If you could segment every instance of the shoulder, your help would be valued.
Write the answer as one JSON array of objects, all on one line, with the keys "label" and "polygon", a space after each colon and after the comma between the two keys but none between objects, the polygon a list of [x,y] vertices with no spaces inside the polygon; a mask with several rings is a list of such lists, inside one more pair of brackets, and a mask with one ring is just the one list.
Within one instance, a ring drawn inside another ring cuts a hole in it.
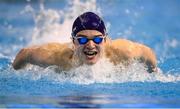
[{"label": "shoulder", "polygon": [[36,49],[36,54],[39,53],[40,55],[41,56],[45,58],[43,59],[54,65],[56,65],[60,67],[65,70],[68,69],[70,69],[71,65],[72,58],[73,54],[73,50],[71,46],[71,43],[46,43],[48,44],[41,45],[37,48],[39,49]]},{"label": "shoulder", "polygon": [[113,40],[107,43],[106,42],[105,52],[105,56],[110,59],[110,61],[114,63],[115,64],[117,64],[121,62],[125,62],[131,58],[131,50],[130,46],[134,47],[133,46],[133,42],[129,41],[130,40],[120,39],[115,39],[117,40]]},{"label": "shoulder", "polygon": [[132,57],[138,57],[143,55],[144,54],[154,55],[154,54],[153,50],[149,47],[143,44],[139,43],[124,39],[115,39],[117,40],[113,40],[111,44],[111,47],[115,48],[122,51],[129,53],[131,56]]},{"label": "shoulder", "polygon": [[108,41],[110,42],[106,43],[106,48],[109,49],[115,49],[119,51],[130,52],[131,51],[136,47],[137,47],[136,43],[133,42],[129,40],[123,39],[115,39],[117,40]]},{"label": "shoulder", "polygon": [[73,50],[71,44],[72,43],[49,43],[39,46],[39,49],[41,49],[49,52],[52,53],[52,56],[57,58],[61,58],[64,57],[62,58],[69,57],[71,54],[72,56]]},{"label": "shoulder", "polygon": [[40,45],[39,48],[46,49],[54,50],[61,49],[59,50],[66,48],[70,48],[69,45],[71,43],[48,43],[46,44]]},{"label": "shoulder", "polygon": [[71,57],[71,56],[73,53],[73,51],[69,44],[71,43],[46,43],[46,44],[35,46],[29,47],[29,48],[31,51],[31,56],[41,58],[52,61],[52,63],[56,63],[59,60],[65,59],[67,56],[67,58]]},{"label": "shoulder", "polygon": [[130,41],[131,40],[121,39],[115,39],[117,40],[112,40],[111,46],[116,47],[114,48],[119,47],[117,48],[121,47],[119,48],[124,47],[122,48],[126,47],[129,47],[134,45],[134,42]]},{"label": "shoulder", "polygon": [[41,52],[52,53],[57,52],[61,52],[66,49],[71,50],[72,48],[70,43],[46,43],[46,44],[31,46],[24,49],[28,49],[36,53],[37,51],[37,53]]}]

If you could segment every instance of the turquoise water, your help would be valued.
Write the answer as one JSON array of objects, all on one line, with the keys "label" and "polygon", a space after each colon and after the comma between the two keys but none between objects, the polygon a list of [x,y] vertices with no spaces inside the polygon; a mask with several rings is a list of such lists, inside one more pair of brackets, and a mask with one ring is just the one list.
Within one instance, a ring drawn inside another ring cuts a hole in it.
[{"label": "turquoise water", "polygon": [[[0,1],[0,108],[10,108],[21,107],[39,108],[48,107],[55,108],[78,107],[91,107],[95,108],[116,107],[124,108],[125,107],[147,107],[152,108],[156,107],[167,108],[180,108],[180,41],[180,23],[179,21],[180,17],[179,8],[180,2],[177,0],[159,0],[155,1],[151,0],[146,1],[140,0],[115,0],[111,1],[107,0],[97,1],[96,0],[84,1],[79,0],[70,2],[65,0],[43,1],[4,1]],[[158,71],[152,74],[148,74],[144,66],[135,62],[126,69],[124,70],[120,69],[121,66],[114,66],[105,60],[91,67],[87,66],[83,66],[68,72],[68,75],[66,72],[56,73],[54,70],[55,66],[51,66],[47,68],[43,68],[36,66],[29,65],[24,69],[16,71],[12,68],[11,64],[16,55],[21,48],[36,44],[40,44],[57,41],[61,43],[70,41],[70,36],[72,23],[75,18],[84,11],[93,11],[99,13],[103,18],[105,20],[109,35],[113,39],[124,38],[147,45],[155,51],[158,61]]]}]

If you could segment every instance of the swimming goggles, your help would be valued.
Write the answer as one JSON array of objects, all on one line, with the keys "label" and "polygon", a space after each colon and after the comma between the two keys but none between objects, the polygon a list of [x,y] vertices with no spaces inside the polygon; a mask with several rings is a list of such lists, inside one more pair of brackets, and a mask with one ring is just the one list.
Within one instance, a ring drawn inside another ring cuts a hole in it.
[{"label": "swimming goggles", "polygon": [[102,42],[104,38],[103,36],[96,36],[92,39],[89,39],[85,36],[79,35],[80,36],[73,37],[73,38],[78,40],[79,44],[83,45],[87,43],[89,40],[91,40],[95,43],[98,44],[102,43]]}]

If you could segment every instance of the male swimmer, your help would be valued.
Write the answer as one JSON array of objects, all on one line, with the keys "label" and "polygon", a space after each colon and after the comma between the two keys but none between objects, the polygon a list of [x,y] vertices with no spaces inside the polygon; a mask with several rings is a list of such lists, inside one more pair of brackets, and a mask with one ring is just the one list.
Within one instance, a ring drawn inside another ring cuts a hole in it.
[{"label": "male swimmer", "polygon": [[77,17],[73,24],[72,29],[72,40],[71,44],[74,46],[69,46],[70,43],[49,43],[44,45],[25,48],[22,49],[17,55],[13,63],[14,70],[15,69],[20,69],[24,67],[27,63],[38,65],[44,67],[52,65],[56,65],[62,69],[62,70],[66,70],[66,71],[84,64],[91,65],[95,64],[96,63],[103,57],[107,58],[111,62],[115,65],[119,64],[120,63],[127,65],[133,60],[137,60],[147,66],[147,71],[151,73],[152,72],[156,71],[156,57],[153,51],[148,47],[144,45],[127,40],[123,39],[119,39],[110,41],[108,38],[105,25],[103,21],[99,16],[92,12],[86,12],[81,15]]}]

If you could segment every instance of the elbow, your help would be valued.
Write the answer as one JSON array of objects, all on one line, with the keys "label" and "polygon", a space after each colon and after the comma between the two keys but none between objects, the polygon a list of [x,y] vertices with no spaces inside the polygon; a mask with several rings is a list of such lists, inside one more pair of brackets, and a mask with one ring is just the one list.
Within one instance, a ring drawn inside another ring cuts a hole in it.
[{"label": "elbow", "polygon": [[13,68],[16,70],[18,70],[24,67],[26,63],[26,61],[24,60],[22,60],[18,58],[16,58],[12,64]]},{"label": "elbow", "polygon": [[22,68],[26,65],[28,56],[28,49],[22,49],[17,55],[15,58],[14,63],[13,61],[12,65],[15,70],[21,69]]},{"label": "elbow", "polygon": [[12,65],[15,70],[18,70],[22,68],[22,65],[18,64],[14,62],[13,63]]}]

